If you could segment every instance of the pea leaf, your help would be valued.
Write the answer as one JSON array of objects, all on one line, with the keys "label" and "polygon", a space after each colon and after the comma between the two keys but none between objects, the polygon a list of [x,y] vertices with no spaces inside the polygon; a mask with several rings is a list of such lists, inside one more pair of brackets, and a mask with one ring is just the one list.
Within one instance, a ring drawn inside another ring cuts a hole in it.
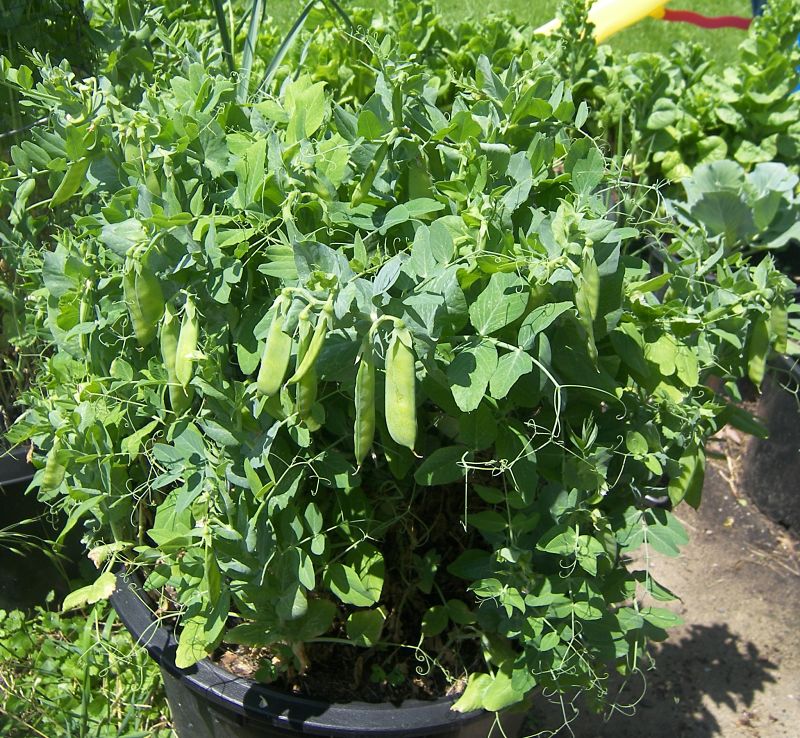
[{"label": "pea leaf", "polygon": [[500,357],[496,370],[490,380],[490,395],[495,399],[501,399],[505,397],[520,377],[532,371],[533,367],[533,362],[530,356],[522,350],[518,350],[507,353]]},{"label": "pea leaf", "polygon": [[462,479],[467,472],[461,465],[461,461],[465,456],[468,461],[470,457],[466,446],[448,446],[436,450],[424,460],[415,473],[415,481],[419,484],[425,486],[437,486],[452,483]]},{"label": "pea leaf", "polygon": [[470,307],[469,312],[471,323],[480,334],[487,336],[499,330],[514,321],[522,315],[528,303],[528,288],[527,283],[514,273],[497,272],[491,276],[489,284]]},{"label": "pea leaf", "polygon": [[369,647],[376,645],[379,641],[385,620],[385,613],[380,609],[373,609],[371,610],[362,610],[351,613],[346,622],[346,630],[349,639],[358,646]]},{"label": "pea leaf", "polygon": [[456,403],[463,412],[470,412],[476,409],[483,398],[490,380],[497,367],[498,359],[497,350],[492,342],[481,340],[467,345],[456,357],[447,370],[447,375],[451,385],[451,390]]}]

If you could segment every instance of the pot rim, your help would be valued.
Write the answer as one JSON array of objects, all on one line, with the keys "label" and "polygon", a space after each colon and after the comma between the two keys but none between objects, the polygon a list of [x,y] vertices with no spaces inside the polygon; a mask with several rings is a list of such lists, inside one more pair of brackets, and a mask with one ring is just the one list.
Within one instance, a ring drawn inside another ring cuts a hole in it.
[{"label": "pot rim", "polygon": [[162,668],[184,686],[226,712],[275,727],[310,734],[338,735],[371,734],[378,736],[401,736],[430,735],[462,726],[486,718],[487,713],[481,710],[459,714],[451,709],[457,697],[444,697],[434,701],[406,700],[399,704],[362,702],[334,703],[284,693],[249,679],[234,675],[207,658],[188,669],[179,669],[175,663],[177,642],[171,629],[161,625],[147,603],[145,593],[136,575],[123,569],[117,572],[117,585],[110,599],[121,620],[137,641]]}]

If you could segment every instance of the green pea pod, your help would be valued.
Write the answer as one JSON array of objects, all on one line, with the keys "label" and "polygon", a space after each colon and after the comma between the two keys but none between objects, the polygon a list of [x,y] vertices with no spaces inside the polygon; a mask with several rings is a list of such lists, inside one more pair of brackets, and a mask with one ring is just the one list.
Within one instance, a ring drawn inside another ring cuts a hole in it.
[{"label": "green pea pod", "polygon": [[[317,376],[313,363],[304,373],[297,383],[296,394],[296,406],[299,417],[304,420],[310,417],[312,406],[316,400],[317,392]],[[311,348],[316,331],[311,331],[310,310],[307,306],[302,312],[299,319],[299,336],[297,358],[299,363],[303,362]]]},{"label": "green pea pod", "polygon": [[129,259],[123,272],[123,289],[135,335],[140,346],[146,346],[155,338],[158,328],[158,324],[164,312],[164,298],[160,283],[156,275],[143,266]]},{"label": "green pea pod", "polygon": [[312,367],[297,384],[296,391],[296,404],[299,417],[304,420],[310,417],[312,408],[317,396],[317,390],[318,380],[316,370]]},{"label": "green pea pod", "polygon": [[290,359],[292,346],[292,337],[283,332],[283,301],[279,297],[275,316],[272,321],[263,352],[256,383],[257,390],[262,394],[270,396],[278,393],[285,377]]},{"label": "green pea pod", "polygon": [[179,385],[183,388],[187,388],[192,378],[195,360],[194,355],[197,349],[199,334],[199,324],[196,310],[193,299],[189,296],[186,303],[179,333],[175,361],[175,377]]},{"label": "green pea pod", "polygon": [[775,336],[774,348],[777,353],[782,354],[786,353],[788,345],[788,312],[785,302],[782,301],[773,305],[770,317],[770,327],[772,332]]},{"label": "green pea pod", "polygon": [[365,340],[362,351],[356,378],[355,391],[355,409],[356,413],[354,431],[354,447],[357,464],[360,466],[371,450],[374,441],[375,431],[375,367],[371,347]]},{"label": "green pea pod", "polygon": [[[93,304],[92,301],[92,284],[90,280],[86,280],[84,289],[79,306],[79,323],[81,324],[90,322]],[[83,331],[80,335],[80,344],[82,352],[86,352],[89,347],[88,334]]]},{"label": "green pea pod", "polygon": [[594,321],[597,316],[599,304],[599,297],[600,277],[594,254],[591,248],[587,246],[583,251],[582,258],[582,268],[575,285],[575,302],[579,321],[587,334],[587,347],[591,360],[596,363],[597,359],[597,350],[594,337]]},{"label": "green pea pod", "polygon": [[416,377],[415,370],[415,360],[412,348],[411,333],[405,327],[396,327],[391,338],[386,357],[385,417],[388,431],[393,440],[400,445],[413,450],[415,444],[417,428],[415,394]]},{"label": "green pea pod", "polygon": [[295,372],[286,384],[293,384],[299,382],[314,365],[320,353],[325,341],[332,320],[333,308],[331,302],[326,302],[324,307],[315,327],[314,332],[307,349],[302,356],[298,352],[298,365]]},{"label": "green pea pod", "polygon": [[60,438],[55,437],[51,448],[47,456],[44,471],[41,482],[41,490],[44,492],[50,492],[55,490],[60,486],[64,479],[66,470],[65,466],[60,462],[59,455],[61,444]]},{"label": "green pea pod", "polygon": [[770,348],[770,336],[768,316],[762,313],[753,324],[747,347],[748,377],[758,388],[761,384],[766,370],[766,363]]},{"label": "green pea pod", "polygon": [[157,276],[143,265],[136,272],[136,295],[142,316],[154,336],[165,311],[165,301],[161,283]]},{"label": "green pea pod", "polygon": [[361,181],[355,190],[351,199],[351,206],[356,207],[365,201],[371,189],[378,172],[386,157],[389,146],[388,142],[384,141],[380,145],[377,150],[374,158],[370,163],[365,171]]},{"label": "green pea pod", "polygon": [[176,360],[178,348],[180,324],[172,306],[167,304],[161,329],[160,342],[161,352],[169,383],[168,389],[171,408],[176,415],[181,415],[187,410],[191,403],[191,389],[180,386],[176,374]]}]

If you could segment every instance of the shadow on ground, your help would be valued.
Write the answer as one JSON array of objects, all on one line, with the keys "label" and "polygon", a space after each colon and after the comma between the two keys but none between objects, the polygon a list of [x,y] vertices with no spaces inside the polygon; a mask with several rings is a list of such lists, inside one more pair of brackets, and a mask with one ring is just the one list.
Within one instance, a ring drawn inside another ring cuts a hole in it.
[{"label": "shadow on ground", "polygon": [[747,726],[747,709],[753,705],[756,695],[768,685],[776,682],[777,665],[761,655],[754,643],[740,639],[723,624],[692,626],[682,640],[659,645],[655,654],[655,668],[634,676],[625,684],[614,678],[609,686],[610,695],[616,695],[616,708],[606,715],[593,714],[579,699],[574,705],[565,705],[563,711],[561,705],[538,706],[534,711],[526,734],[534,735],[545,726],[554,726],[566,719],[571,722],[555,734],[559,737],[573,735],[577,738],[628,738],[701,738],[726,735],[716,716],[717,708],[724,707],[739,713],[742,729]]}]

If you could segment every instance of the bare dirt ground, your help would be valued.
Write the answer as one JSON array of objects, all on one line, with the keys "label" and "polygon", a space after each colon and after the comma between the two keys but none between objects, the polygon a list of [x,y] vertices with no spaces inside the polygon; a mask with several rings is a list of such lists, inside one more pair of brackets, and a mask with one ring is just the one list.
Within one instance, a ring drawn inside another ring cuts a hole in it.
[{"label": "bare dirt ground", "polygon": [[[618,703],[637,705],[604,716],[593,714],[580,704],[565,707],[564,716],[573,720],[556,735],[583,738],[795,738],[800,735],[800,542],[768,519],[738,490],[739,465],[745,441],[733,430],[715,442],[716,449],[726,455],[709,465],[701,509],[697,512],[683,505],[677,512],[691,539],[679,558],[656,557],[651,563],[655,578],[682,598],[673,606],[682,616],[686,624],[672,631],[670,639],[655,649],[656,667],[622,691]],[[533,713],[528,734],[563,723],[559,709],[551,706]]]}]

